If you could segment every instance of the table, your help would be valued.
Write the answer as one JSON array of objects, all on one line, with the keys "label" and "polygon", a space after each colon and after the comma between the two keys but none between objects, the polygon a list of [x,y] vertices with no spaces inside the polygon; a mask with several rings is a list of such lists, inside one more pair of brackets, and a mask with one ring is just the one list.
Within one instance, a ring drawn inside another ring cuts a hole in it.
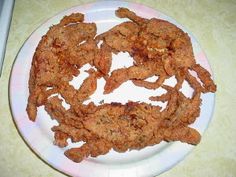
[{"label": "table", "polygon": [[[164,177],[172,177],[176,176],[187,177],[197,177],[202,176],[211,177],[215,176],[228,177],[236,176],[236,125],[235,121],[236,109],[236,97],[234,92],[236,91],[236,73],[234,69],[236,68],[235,51],[236,47],[235,43],[236,39],[236,2],[232,0],[223,1],[219,0],[215,1],[207,0],[196,1],[192,0],[175,1],[155,0],[138,0],[134,2],[142,3],[159,10],[172,17],[189,30],[198,40],[207,55],[214,73],[215,81],[217,85],[215,108],[212,121],[204,135],[200,144],[180,163],[170,170],[159,176]],[[9,177],[7,176],[29,177],[34,176],[61,177],[65,175],[57,171],[49,166],[37,157],[26,145],[17,131],[11,116],[9,105],[8,92],[8,85],[11,68],[18,51],[27,38],[40,24],[60,11],[72,6],[84,4],[92,1],[89,0],[69,0],[71,1],[57,0],[53,1],[47,0],[40,1],[16,0],[13,15],[6,51],[5,59],[2,76],[0,80],[0,176]]]}]

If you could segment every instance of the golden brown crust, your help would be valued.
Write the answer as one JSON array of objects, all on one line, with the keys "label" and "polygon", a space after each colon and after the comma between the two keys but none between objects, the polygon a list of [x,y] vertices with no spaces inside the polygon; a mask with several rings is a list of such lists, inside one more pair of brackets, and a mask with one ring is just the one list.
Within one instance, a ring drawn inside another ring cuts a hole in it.
[{"label": "golden brown crust", "polygon": [[203,84],[204,90],[204,92],[215,92],[216,90],[216,86],[211,78],[211,76],[209,72],[201,66],[198,64],[194,65],[192,68],[197,74],[199,78]]},{"label": "golden brown crust", "polygon": [[102,73],[105,75],[107,75],[109,72],[111,67],[112,61],[112,49],[105,43],[102,44],[100,49],[98,49],[93,61],[94,66]]},{"label": "golden brown crust", "polygon": [[119,8],[115,11],[116,16],[120,18],[128,18],[138,24],[141,25],[147,22],[147,19],[143,18],[142,18],[138,16],[133,12],[126,8],[121,8],[123,7]]},{"label": "golden brown crust", "polygon": [[160,87],[161,87],[161,86],[168,77],[168,76],[164,74],[165,75],[160,75],[156,81],[154,82],[150,82],[143,80],[136,80],[138,79],[131,81],[137,86],[144,87],[148,89],[156,89]]},{"label": "golden brown crust", "polygon": [[[68,147],[68,138],[73,142],[85,142],[81,147],[73,148],[66,151],[65,156],[77,163],[90,156],[95,157],[107,153],[112,149],[119,152],[135,149],[139,149],[160,143],[162,141],[180,141],[195,145],[200,142],[201,136],[195,129],[189,127],[200,115],[201,93],[216,91],[216,87],[208,71],[195,62],[190,38],[186,33],[174,25],[166,21],[154,18],[149,20],[138,16],[126,8],[120,8],[115,12],[119,18],[128,18],[132,21],[124,22],[101,34],[96,37],[96,25],[92,23],[83,23],[84,15],[79,13],[72,14],[63,18],[59,24],[52,26],[39,43],[34,55],[30,72],[28,105],[26,109],[30,120],[35,121],[37,114],[37,107],[44,105],[47,113],[59,123],[51,129],[54,133],[54,144],[60,147]],[[165,108],[141,102],[134,102],[130,101],[126,104],[116,103],[96,105],[92,102],[85,106],[84,102],[97,90],[97,80],[102,77],[106,80],[104,94],[111,93],[123,83],[130,80],[137,86],[153,89],[161,87],[167,91],[165,94],[148,98],[153,101],[168,102]],[[127,68],[116,69],[109,75],[112,62],[112,53],[127,52],[134,58],[134,65]],[[96,68],[86,71],[89,75],[83,82],[78,90],[68,83],[79,74],[79,68],[88,63]],[[194,91],[192,98],[187,98],[180,90],[185,79]],[[164,85],[164,81],[174,75],[177,81],[174,87]],[[149,82],[144,80],[153,76],[159,76],[155,82]],[[62,106],[63,100],[70,106],[67,110]],[[195,71],[201,83],[189,71]],[[63,99],[58,96],[52,94],[59,94]],[[99,42],[103,43],[98,47]]]}]

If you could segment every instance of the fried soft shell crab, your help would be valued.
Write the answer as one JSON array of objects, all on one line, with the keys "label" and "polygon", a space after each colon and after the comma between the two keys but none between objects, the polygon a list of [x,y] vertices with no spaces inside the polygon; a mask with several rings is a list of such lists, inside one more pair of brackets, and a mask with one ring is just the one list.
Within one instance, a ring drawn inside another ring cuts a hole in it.
[{"label": "fried soft shell crab", "polygon": [[[138,149],[157,144],[163,141],[179,141],[195,145],[200,142],[201,136],[197,130],[189,127],[200,114],[201,93],[216,92],[216,87],[208,71],[195,62],[190,38],[188,34],[169,22],[155,18],[149,19],[142,18],[126,8],[120,8],[115,12],[118,17],[131,19],[130,21],[124,22],[101,34],[96,35],[96,23],[84,23],[84,15],[80,13],[74,13],[63,18],[59,24],[52,26],[39,43],[34,55],[31,68],[29,82],[29,93],[28,104],[26,109],[30,120],[35,122],[37,114],[37,107],[44,105],[48,114],[60,124],[51,128],[54,133],[54,144],[60,147],[67,147],[69,138],[74,142],[86,142],[80,147],[66,150],[65,155],[75,162],[80,162],[87,157],[95,157],[107,153],[112,149],[118,152],[123,152],[134,149]],[[109,94],[119,87],[123,83],[130,80],[137,86],[155,90],[161,87],[168,92],[162,95],[154,95],[148,99],[154,101],[168,102],[166,108],[161,112],[161,107],[150,104],[130,101],[126,104],[116,103],[96,105],[92,102],[87,105],[82,103],[97,90],[97,80],[103,77],[106,81],[103,94]],[[112,53],[118,53],[127,51],[134,60],[134,65],[127,68],[115,69],[109,76],[112,60]],[[85,63],[97,68],[86,71],[89,75],[78,89],[69,84],[73,77],[80,75],[79,70]],[[180,90],[185,79],[194,90],[193,96],[188,99]],[[164,81],[174,75],[178,83],[173,87],[163,85]],[[51,96],[56,93],[60,94],[70,106],[69,110],[62,107],[62,100],[57,96]],[[158,76],[157,80],[153,82],[146,81],[146,79],[153,76]],[[190,71],[196,71],[199,80],[191,75]],[[100,41],[100,47],[97,46]]]}]

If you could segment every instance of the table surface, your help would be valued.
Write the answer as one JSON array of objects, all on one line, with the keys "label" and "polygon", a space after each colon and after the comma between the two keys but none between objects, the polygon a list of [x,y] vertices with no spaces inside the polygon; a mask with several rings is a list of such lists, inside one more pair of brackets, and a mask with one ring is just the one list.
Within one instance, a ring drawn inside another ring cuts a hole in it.
[{"label": "table surface", "polygon": [[[164,177],[172,177],[176,176],[189,177],[197,177],[202,176],[211,177],[215,176],[228,177],[236,176],[236,116],[236,97],[234,93],[236,90],[236,72],[234,72],[236,65],[235,55],[236,43],[236,1],[210,0],[199,1],[189,0],[175,1],[167,0],[138,0],[137,2],[144,4],[161,11],[175,19],[193,33],[205,51],[214,73],[215,81],[217,85],[216,101],[213,119],[204,135],[200,144],[185,159],[170,170],[159,176]],[[12,65],[19,49],[30,34],[41,24],[50,17],[63,10],[72,6],[85,4],[92,1],[84,0],[72,0],[68,1],[60,0],[46,0],[40,1],[16,0],[13,15],[6,51],[5,59],[2,76],[0,79],[0,170],[0,176],[8,177],[12,176],[25,177],[37,176],[58,177],[65,176],[49,166],[38,158],[27,146],[22,139],[16,129],[12,119],[9,106],[8,91],[9,78]]]}]

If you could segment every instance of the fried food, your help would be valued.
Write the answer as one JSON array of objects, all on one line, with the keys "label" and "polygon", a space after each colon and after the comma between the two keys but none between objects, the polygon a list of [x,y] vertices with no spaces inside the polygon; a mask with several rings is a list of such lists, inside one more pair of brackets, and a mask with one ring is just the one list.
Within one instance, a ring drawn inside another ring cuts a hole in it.
[{"label": "fried food", "polygon": [[[49,30],[46,35],[43,36],[35,52],[32,63],[30,74],[29,85],[29,89],[30,95],[28,100],[27,111],[29,118],[33,121],[36,119],[37,109],[38,106],[37,101],[40,94],[45,95],[41,88],[48,87],[52,87],[62,81],[67,82],[71,80],[75,76],[79,74],[78,66],[79,67],[81,61],[82,65],[91,60],[86,57],[82,58],[78,61],[74,54],[76,49],[82,47],[77,45],[82,42],[89,43],[90,39],[93,39],[96,34],[96,25],[93,23],[83,23],[83,15],[78,13],[63,18],[59,24],[52,26]],[[72,64],[72,59],[76,59],[76,64]]]},{"label": "fried food", "polygon": [[145,24],[147,21],[147,20],[138,16],[133,12],[126,8],[123,8],[122,7],[118,8],[115,12],[116,16],[122,18],[127,18],[133,21],[139,25]]},{"label": "fried food", "polygon": [[[112,149],[118,152],[124,152],[129,150],[138,149],[157,144],[163,141],[179,141],[195,145],[200,142],[201,136],[197,130],[189,127],[200,116],[201,93],[216,92],[216,86],[211,78],[210,73],[195,61],[189,36],[179,28],[168,22],[157,18],[147,19],[138,16],[127,8],[120,8],[114,13],[121,18],[127,18],[132,21],[124,22],[101,34],[96,35],[96,23],[84,23],[84,14],[76,13],[64,17],[59,24],[52,26],[39,43],[34,55],[30,72],[29,85],[29,96],[26,110],[31,121],[36,121],[37,107],[43,106],[52,119],[57,121],[58,125],[51,127],[54,134],[54,144],[60,147],[67,147],[69,138],[73,142],[85,142],[82,146],[66,150],[65,155],[74,162],[79,162],[88,157],[96,157],[107,153]],[[150,96],[151,101],[168,102],[165,108],[141,102],[130,101],[125,104],[117,103],[105,103],[97,106],[92,101],[87,105],[83,103],[97,90],[97,80],[103,77],[105,79],[104,94],[111,93],[126,81],[132,81],[135,86],[156,90],[161,87],[167,91],[163,95]],[[127,68],[121,68],[111,71],[112,53],[116,54],[120,52],[127,52],[134,58],[134,65]],[[77,90],[68,82],[80,74],[79,69],[86,64],[89,64],[94,67],[86,71],[89,75]],[[194,93],[191,98],[186,97],[180,90],[185,79],[193,89]],[[174,87],[164,85],[164,81],[174,75],[177,81]],[[153,82],[145,81],[152,76],[158,76],[157,80]],[[196,72],[199,80],[191,74],[191,70]],[[63,101],[69,104],[69,108],[63,107]]]},{"label": "fried food", "polygon": [[143,80],[133,80],[133,83],[137,86],[144,87],[148,89],[156,89],[158,88],[164,83],[165,79],[169,78],[166,76],[168,75],[163,74],[162,76],[161,74],[155,82],[150,82]]},{"label": "fried food", "polygon": [[111,67],[112,61],[112,49],[105,43],[104,42],[101,46],[100,50],[97,50],[97,53],[94,58],[93,63],[96,68],[102,73],[105,75],[108,75],[109,72]]},{"label": "fried food", "polygon": [[[148,88],[148,86],[151,87],[151,89],[155,89],[155,86],[158,87],[158,83],[155,83],[153,84],[154,86],[151,84],[148,85],[148,82],[142,81],[142,80],[146,79],[155,75],[163,75],[160,77],[164,77],[167,78],[167,76],[165,72],[161,62],[147,61],[149,62],[146,62],[142,65],[135,66],[135,65],[128,68],[123,68],[112,71],[111,75],[108,79],[107,77],[106,83],[104,87],[104,94],[107,94],[111,92],[115,89],[117,88],[123,83],[129,80],[133,80],[133,83],[136,85]],[[158,81],[156,82],[160,82],[162,81]]]},{"label": "fried food", "polygon": [[204,86],[203,92],[215,92],[216,90],[216,86],[211,78],[211,76],[209,72],[201,66],[198,64],[195,65],[191,68],[197,73],[198,77],[201,81],[203,84],[203,88]]},{"label": "fried food", "polygon": [[132,50],[132,48],[135,42],[137,37],[138,37],[139,29],[140,28],[136,23],[132,22],[125,22],[116,26],[107,32],[103,33],[96,37],[98,41],[99,40],[104,40],[104,42],[114,50],[118,51],[127,52],[131,52]]}]

